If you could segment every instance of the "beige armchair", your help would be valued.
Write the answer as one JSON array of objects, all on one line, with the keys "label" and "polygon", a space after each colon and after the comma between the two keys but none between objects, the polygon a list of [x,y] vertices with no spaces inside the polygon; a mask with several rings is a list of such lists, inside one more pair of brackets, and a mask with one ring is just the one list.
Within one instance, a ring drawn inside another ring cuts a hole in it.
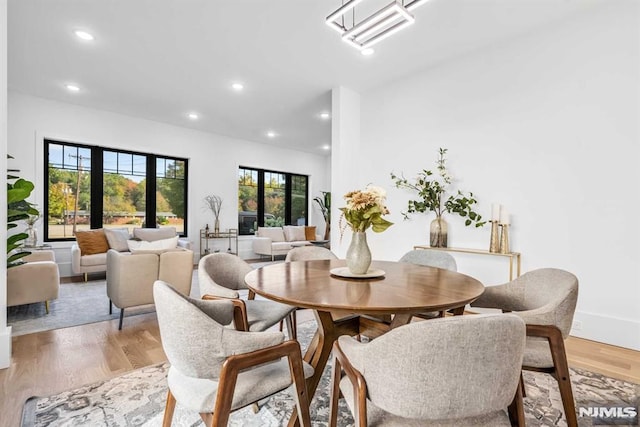
[{"label": "beige armchair", "polygon": [[58,298],[59,288],[59,271],[55,259],[55,255],[53,251],[42,250],[44,251],[34,251],[29,255],[23,258],[26,263],[16,267],[9,268],[7,271],[7,306],[13,306],[41,302],[45,303],[46,312],[49,313],[49,301]]},{"label": "beige armchair", "polygon": [[133,254],[126,252],[121,252],[111,249],[107,253],[107,294],[110,300],[109,312],[111,315],[113,304],[120,309],[119,329],[122,329],[124,313],[125,308],[149,304],[153,304],[153,283],[157,280],[162,280],[170,284],[176,289],[186,295],[190,294],[193,271],[193,251],[184,249],[179,249],[157,253],[143,253]]},{"label": "beige armchair", "polygon": [[342,336],[334,344],[334,357],[330,419],[329,426],[336,426],[339,394],[343,395],[355,419],[355,426],[401,426],[405,427],[440,426],[483,426],[487,427],[510,426],[509,409],[513,409],[514,420],[523,424],[522,394],[519,382],[525,342],[525,323],[515,315],[490,314],[451,317],[412,323],[395,329],[368,343],[362,343],[351,337]]}]

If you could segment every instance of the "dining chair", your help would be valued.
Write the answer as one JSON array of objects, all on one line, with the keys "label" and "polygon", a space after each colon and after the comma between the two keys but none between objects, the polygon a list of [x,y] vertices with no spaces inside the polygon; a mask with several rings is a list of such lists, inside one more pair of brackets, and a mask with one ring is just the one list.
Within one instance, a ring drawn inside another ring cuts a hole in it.
[{"label": "dining chair", "polygon": [[292,306],[269,300],[256,300],[254,292],[250,290],[246,300],[240,298],[240,290],[249,289],[243,279],[253,268],[245,261],[236,255],[224,253],[214,253],[202,257],[198,263],[198,283],[200,287],[200,298],[209,300],[224,298],[232,301],[236,309],[236,314],[234,321],[236,329],[245,331],[258,332],[264,331],[283,320],[287,323],[287,333],[291,339],[296,339],[296,332],[292,314],[296,308]]},{"label": "dining chair", "polygon": [[231,412],[270,396],[293,385],[299,419],[302,426],[310,426],[309,404],[305,379],[313,375],[313,368],[302,360],[299,343],[293,339],[285,341],[282,332],[249,332],[230,330],[224,326],[232,322],[234,314],[234,304],[228,300],[205,301],[191,298],[180,293],[165,282],[159,280],[154,283],[153,292],[161,338],[163,348],[171,365],[167,375],[168,391],[163,422],[164,427],[171,426],[176,403],[188,410],[198,412],[207,426],[226,426]]},{"label": "dining chair", "polygon": [[495,286],[488,286],[480,297],[471,303],[471,307],[492,308],[501,309],[505,312],[511,312],[524,320],[527,326],[527,339],[523,363],[523,369],[552,374],[558,384],[568,426],[578,426],[564,342],[569,335],[577,302],[578,292],[578,278],[571,273],[560,269],[543,268],[528,272],[510,282]]},{"label": "dining chair", "polygon": [[[316,260],[333,260],[338,258],[335,254],[325,247],[317,246],[302,246],[300,247],[295,247],[288,252],[285,258],[285,262]],[[292,321],[295,329],[297,330],[297,317],[296,313],[300,308],[296,306],[296,310],[292,314]],[[280,323],[280,330],[283,331],[283,320]]]},{"label": "dining chair", "polygon": [[412,250],[404,254],[399,260],[401,262],[406,262],[419,265],[428,266],[446,269],[452,271],[457,271],[457,265],[453,256],[446,252],[438,250],[421,249],[419,250]]},{"label": "dining chair", "polygon": [[[399,262],[405,262],[425,266],[440,268],[456,272],[457,270],[457,265],[453,256],[446,252],[438,250],[424,249],[415,250],[415,249],[404,254],[399,260]],[[430,319],[438,317],[444,317],[446,311],[441,311],[439,312],[427,312],[414,315],[425,319]]]},{"label": "dining chair", "polygon": [[525,340],[525,323],[518,315],[488,314],[473,316],[458,316],[411,323],[397,328],[367,343],[362,343],[349,336],[342,336],[334,343],[333,352],[332,392],[330,410],[330,426],[336,426],[339,399],[342,394],[354,417],[356,426],[481,426],[494,427],[510,425],[509,405],[522,406],[522,397],[519,385]]},{"label": "dining chair", "polygon": [[303,246],[299,247],[296,247],[290,250],[287,254],[285,258],[285,262],[299,261],[314,260],[333,260],[338,258],[335,254],[328,249],[324,247],[318,246]]}]

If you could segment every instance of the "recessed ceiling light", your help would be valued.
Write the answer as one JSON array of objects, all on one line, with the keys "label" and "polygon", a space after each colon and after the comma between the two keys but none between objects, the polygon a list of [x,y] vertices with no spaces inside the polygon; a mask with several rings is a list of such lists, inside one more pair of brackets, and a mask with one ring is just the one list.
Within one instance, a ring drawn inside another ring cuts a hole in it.
[{"label": "recessed ceiling light", "polygon": [[277,134],[273,131],[267,131],[266,135],[270,138],[274,138],[276,135]]},{"label": "recessed ceiling light", "polygon": [[330,114],[327,112],[323,112],[321,113],[320,114],[320,118],[323,118],[321,119],[326,120],[330,118]]},{"label": "recessed ceiling light", "polygon": [[76,92],[80,91],[80,89],[77,85],[71,84],[66,84],[65,86],[67,90],[69,90],[71,92]]},{"label": "recessed ceiling light", "polygon": [[197,120],[199,117],[200,116],[196,113],[193,112],[188,114],[188,118],[192,120]]},{"label": "recessed ceiling light", "polygon": [[236,82],[231,85],[232,89],[234,89],[236,91],[240,91],[244,89],[244,85],[242,83]]},{"label": "recessed ceiling light", "polygon": [[361,54],[364,56],[369,56],[376,52],[375,51],[373,48],[366,48],[361,50]]},{"label": "recessed ceiling light", "polygon": [[94,36],[91,34],[85,31],[81,30],[75,30],[74,33],[77,37],[83,40],[88,41],[92,41],[94,40]]},{"label": "recessed ceiling light", "polygon": [[330,150],[331,146],[330,148],[330,145],[326,144],[322,146],[322,149],[325,150]]}]

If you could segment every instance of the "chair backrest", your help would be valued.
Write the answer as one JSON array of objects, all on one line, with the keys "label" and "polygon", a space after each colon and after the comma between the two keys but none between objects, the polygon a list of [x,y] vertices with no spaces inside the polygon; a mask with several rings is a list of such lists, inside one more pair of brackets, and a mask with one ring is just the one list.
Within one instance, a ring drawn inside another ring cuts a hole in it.
[{"label": "chair backrest", "polygon": [[219,300],[210,301],[195,299],[183,295],[165,282],[159,280],[154,283],[153,291],[163,348],[170,363],[185,375],[196,378],[218,379],[221,366],[229,355],[243,353],[281,343],[284,337],[281,332],[241,332],[225,328],[233,319],[233,305],[231,301]]},{"label": "chair backrest", "polygon": [[552,268],[544,268],[527,272],[511,282],[507,285],[512,289],[512,294],[517,301],[518,306],[513,307],[513,311],[520,311],[535,310],[536,317],[544,321],[543,317],[547,317],[545,324],[551,324],[557,326],[561,331],[564,338],[568,337],[570,331],[577,302],[578,292],[578,280],[576,276],[564,270]]},{"label": "chair backrest", "polygon": [[[253,268],[246,262],[237,256],[232,254],[224,253],[215,253],[204,256],[200,260],[198,266],[198,271],[199,277],[204,273],[208,275],[210,279],[218,285],[233,290],[247,289],[244,278]],[[205,290],[201,289],[202,294]]]},{"label": "chair backrest", "polygon": [[351,362],[365,377],[369,399],[377,406],[395,415],[426,420],[455,419],[493,413],[506,408],[513,399],[519,379],[525,343],[525,324],[519,317],[509,314],[458,316],[413,323],[397,328],[366,344],[360,343],[348,337],[340,337],[341,347]]},{"label": "chair backrest", "polygon": [[426,266],[435,267],[445,269],[452,271],[457,271],[457,265],[455,259],[449,253],[437,250],[422,249],[420,250],[411,250],[402,256],[399,261]]},{"label": "chair backrest", "polygon": [[310,260],[328,260],[339,259],[336,255],[328,249],[324,247],[318,246],[302,246],[300,247],[296,247],[290,250],[286,255],[285,262],[299,261]]}]

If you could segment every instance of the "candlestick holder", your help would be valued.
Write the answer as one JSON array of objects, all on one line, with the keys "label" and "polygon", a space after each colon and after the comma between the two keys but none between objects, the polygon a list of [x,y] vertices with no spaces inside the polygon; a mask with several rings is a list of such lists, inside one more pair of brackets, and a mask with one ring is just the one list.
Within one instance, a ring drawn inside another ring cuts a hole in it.
[{"label": "candlestick holder", "polygon": [[509,242],[509,234],[508,232],[509,224],[500,224],[501,228],[500,247],[500,253],[501,253],[505,254],[510,253]]},{"label": "candlestick holder", "polygon": [[491,233],[490,246],[489,251],[492,253],[496,253],[500,252],[499,228],[499,226],[498,221],[492,219],[491,224]]}]

